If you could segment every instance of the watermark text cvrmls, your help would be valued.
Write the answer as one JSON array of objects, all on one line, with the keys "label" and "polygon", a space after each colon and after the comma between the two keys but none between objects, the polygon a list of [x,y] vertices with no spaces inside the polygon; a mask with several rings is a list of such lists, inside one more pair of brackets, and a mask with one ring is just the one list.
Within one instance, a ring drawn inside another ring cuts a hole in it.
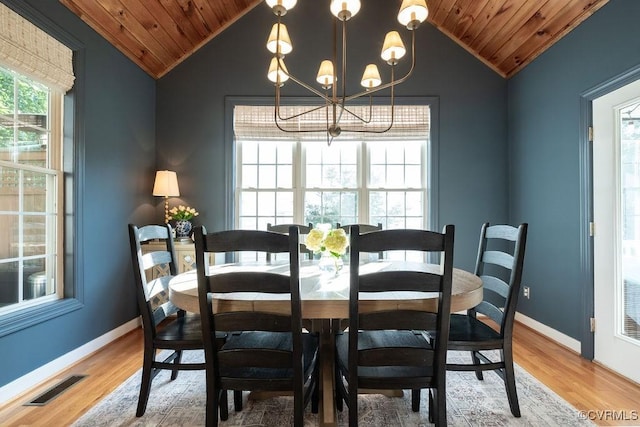
[{"label": "watermark text cvrmls", "polygon": [[582,419],[587,419],[593,421],[638,421],[640,418],[640,413],[636,410],[583,410],[579,412],[579,417]]}]

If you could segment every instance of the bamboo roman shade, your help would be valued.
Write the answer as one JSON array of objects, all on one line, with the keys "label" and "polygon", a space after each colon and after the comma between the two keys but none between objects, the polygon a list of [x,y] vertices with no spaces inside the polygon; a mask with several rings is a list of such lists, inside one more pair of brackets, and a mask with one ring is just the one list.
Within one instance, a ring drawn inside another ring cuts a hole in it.
[{"label": "bamboo roman shade", "polygon": [[0,2],[0,64],[47,86],[66,92],[72,87],[75,79],[73,71],[72,57],[73,51]]},{"label": "bamboo roman shade", "polygon": [[[326,130],[315,132],[301,132],[312,129],[326,129],[326,110],[323,108],[287,121],[281,127],[302,133],[294,133],[284,132],[277,128],[274,122],[274,106],[257,106],[237,105],[234,109],[234,131],[236,139],[249,140],[282,140],[287,139],[326,140]],[[393,125],[389,131],[382,133],[372,133],[346,132],[345,129],[372,130],[385,129],[391,121],[391,106],[373,106],[370,123],[365,123],[344,112],[340,121],[343,132],[336,140],[370,140],[381,139],[388,140],[427,137],[430,129],[430,113],[428,105],[395,105]],[[282,106],[279,113],[283,117],[290,117],[310,109],[310,106]],[[363,118],[368,118],[370,113],[368,106],[350,106],[349,110]]]}]

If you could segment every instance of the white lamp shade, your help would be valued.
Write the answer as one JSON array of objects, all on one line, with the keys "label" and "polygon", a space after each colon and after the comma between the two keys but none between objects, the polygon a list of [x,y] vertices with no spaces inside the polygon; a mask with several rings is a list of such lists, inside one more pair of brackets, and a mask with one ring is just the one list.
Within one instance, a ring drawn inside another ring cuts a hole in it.
[{"label": "white lamp shade", "polygon": [[347,20],[356,15],[360,9],[361,5],[360,0],[332,0],[330,6],[331,13],[335,16],[341,20]]},{"label": "white lamp shade", "polygon": [[374,64],[368,64],[366,67],[362,78],[361,85],[366,88],[372,88],[376,87],[380,85],[382,81],[377,66]]},{"label": "white lamp shade", "polygon": [[320,65],[316,80],[324,87],[329,87],[334,84],[334,67],[332,61],[328,60],[323,60]]},{"label": "white lamp shade", "polygon": [[382,59],[391,64],[394,64],[405,55],[406,51],[405,47],[399,34],[397,31],[390,31],[385,37],[383,47],[381,54]]},{"label": "white lamp shade", "polygon": [[274,56],[271,60],[267,76],[270,81],[277,84],[282,84],[287,81],[290,77],[285,73],[288,72],[285,64],[283,60],[280,60],[280,69],[278,69],[278,58]]},{"label": "white lamp shade", "polygon": [[156,172],[155,180],[154,184],[153,193],[154,196],[174,197],[180,196],[179,188],[177,179],[177,175],[175,171],[162,170]]},{"label": "white lamp shade", "polygon": [[296,5],[297,1],[298,0],[266,0],[267,5],[271,8],[273,9],[275,5],[277,8],[278,6],[283,8],[287,11],[294,7]]},{"label": "white lamp shade", "polygon": [[425,0],[403,0],[398,16],[398,21],[403,25],[411,29],[416,28],[418,25],[426,20],[428,15],[428,9]]},{"label": "white lamp shade", "polygon": [[[275,23],[272,28],[267,43],[267,48],[270,52],[275,54],[279,53],[285,55],[292,51],[292,46],[290,38],[287,29],[285,25],[281,23]],[[280,33],[278,38],[278,25],[280,29]],[[279,46],[279,52],[277,51]]]}]

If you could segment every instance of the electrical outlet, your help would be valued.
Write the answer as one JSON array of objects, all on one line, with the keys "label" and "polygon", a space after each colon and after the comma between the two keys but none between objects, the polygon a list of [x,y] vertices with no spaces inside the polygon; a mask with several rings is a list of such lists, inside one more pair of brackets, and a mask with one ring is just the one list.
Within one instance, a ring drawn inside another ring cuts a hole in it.
[{"label": "electrical outlet", "polygon": [[523,289],[523,296],[528,299],[530,298],[530,288],[528,286],[524,286]]}]

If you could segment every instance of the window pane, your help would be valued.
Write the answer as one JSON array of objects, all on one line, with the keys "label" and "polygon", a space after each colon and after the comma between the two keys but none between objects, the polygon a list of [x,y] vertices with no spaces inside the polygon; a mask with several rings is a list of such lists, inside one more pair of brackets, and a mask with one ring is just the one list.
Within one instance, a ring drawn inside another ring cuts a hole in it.
[{"label": "window pane", "polygon": [[272,165],[267,166],[262,164],[259,168],[259,188],[276,188],[276,167]]},{"label": "window pane", "polygon": [[254,164],[258,163],[257,149],[258,149],[257,143],[254,141],[243,141],[241,147],[242,145],[242,158],[243,164]]},{"label": "window pane", "polygon": [[274,216],[275,210],[275,192],[258,192],[258,216],[265,216],[269,215]]},{"label": "window pane", "polygon": [[258,171],[257,165],[242,165],[242,173],[241,180],[243,188],[257,188],[258,184],[257,169]]},{"label": "window pane", "polygon": [[[293,218],[294,214],[293,209],[293,192],[278,192],[276,195],[276,201],[277,209],[276,213],[277,217],[288,217]],[[284,223],[284,221],[279,220],[275,223]],[[293,221],[287,221],[289,223]]]},{"label": "window pane", "polygon": [[291,165],[279,165],[277,168],[278,173],[277,180],[277,188],[293,188],[292,177],[292,171],[293,169]]},{"label": "window pane", "polygon": [[240,216],[253,216],[257,215],[257,193],[250,191],[243,191],[240,196],[240,201],[239,212]]},{"label": "window pane", "polygon": [[307,165],[306,184],[306,188],[318,188],[322,186],[322,169],[320,165]]},{"label": "window pane", "polygon": [[264,164],[276,164],[277,143],[272,142],[268,141],[260,141],[258,148],[259,157],[258,155],[259,163]]}]

